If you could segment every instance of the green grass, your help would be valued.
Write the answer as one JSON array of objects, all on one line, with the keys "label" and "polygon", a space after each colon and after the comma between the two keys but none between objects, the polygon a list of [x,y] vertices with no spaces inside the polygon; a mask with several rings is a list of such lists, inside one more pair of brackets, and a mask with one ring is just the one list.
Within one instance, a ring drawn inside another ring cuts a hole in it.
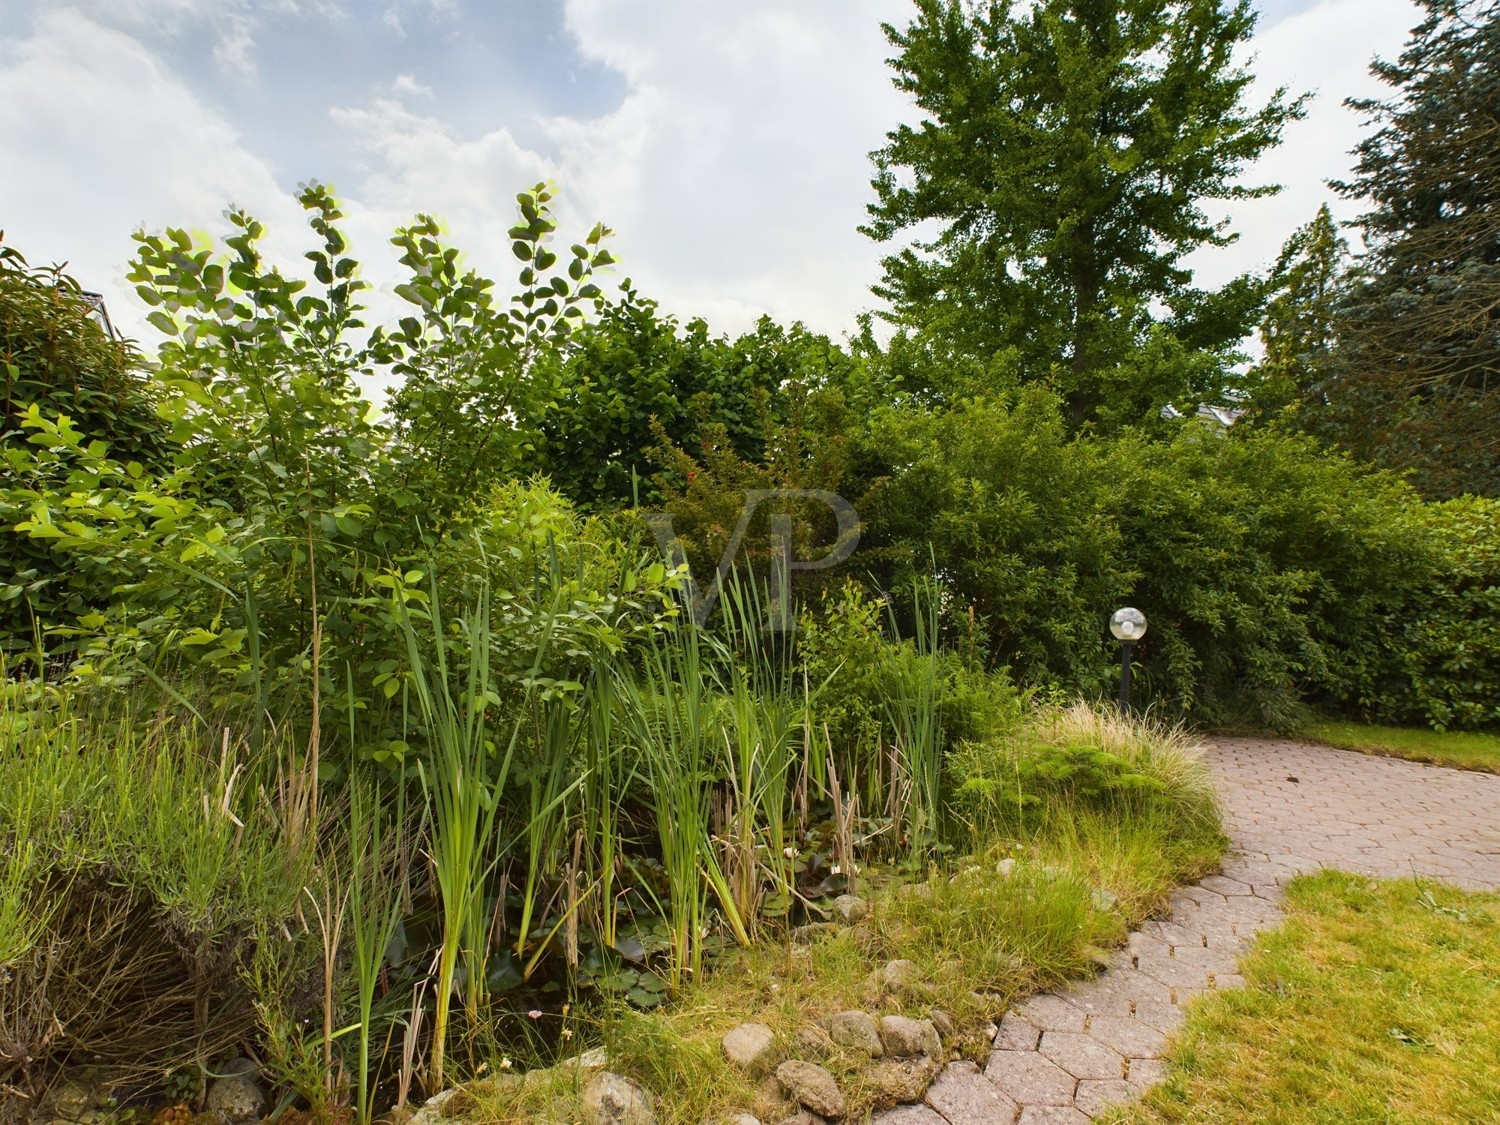
[{"label": "green grass", "polygon": [[1110,1125],[1255,1122],[1261,1125],[1462,1125],[1500,1120],[1500,896],[1469,894],[1421,880],[1378,882],[1336,871],[1294,880],[1288,889],[1286,924],[1262,936],[1242,965],[1249,987],[1217,994],[1195,1006],[1173,1049],[1169,1079],[1134,1107],[1116,1112]]},{"label": "green grass", "polygon": [[1300,728],[1299,735],[1306,740],[1338,748],[1472,770],[1500,773],[1500,735],[1480,732],[1441,732],[1426,728],[1392,727],[1346,721],[1319,721]]}]

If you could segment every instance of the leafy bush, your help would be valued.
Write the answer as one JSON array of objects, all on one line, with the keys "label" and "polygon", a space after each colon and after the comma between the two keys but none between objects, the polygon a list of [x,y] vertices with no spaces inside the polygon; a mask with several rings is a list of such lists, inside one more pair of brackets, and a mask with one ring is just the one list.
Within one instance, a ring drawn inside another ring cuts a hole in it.
[{"label": "leafy bush", "polygon": [[1068,439],[1055,396],[1033,388],[997,400],[969,399],[947,410],[882,410],[861,442],[880,467],[859,507],[876,550],[905,557],[895,573],[922,568],[930,556],[958,604],[972,607],[990,658],[1008,664],[1022,682],[1098,697],[1114,690],[1118,649],[1105,630],[1107,615],[1119,605],[1136,605],[1150,620],[1150,634],[1137,648],[1139,696],[1167,714],[1199,721],[1286,726],[1305,696],[1344,690],[1349,678],[1341,653],[1375,636],[1374,607],[1421,579],[1424,548],[1405,517],[1419,501],[1398,481],[1321,453],[1307,441],[1271,434],[1224,434],[1191,421],[1167,442],[1140,436]]},{"label": "leafy bush", "polygon": [[1351,666],[1348,677],[1355,689],[1339,698],[1386,722],[1418,722],[1436,727],[1470,729],[1500,725],[1500,499],[1467,498],[1412,507],[1408,514],[1414,537],[1424,550],[1424,565],[1410,573],[1405,583],[1379,607],[1361,645],[1349,644],[1344,656]]},{"label": "leafy bush", "polygon": [[[133,349],[109,335],[93,302],[62,269],[30,267],[15,248],[0,244],[0,429],[0,462],[8,475],[18,473],[28,462],[23,416],[33,407],[50,417],[66,416],[92,441],[103,441],[119,461],[150,469],[164,469],[171,453],[165,424],[154,412],[154,390],[139,371]],[[35,629],[98,607],[107,599],[95,578],[61,561],[41,543],[9,531],[26,513],[0,490],[0,653],[31,648]]]}]

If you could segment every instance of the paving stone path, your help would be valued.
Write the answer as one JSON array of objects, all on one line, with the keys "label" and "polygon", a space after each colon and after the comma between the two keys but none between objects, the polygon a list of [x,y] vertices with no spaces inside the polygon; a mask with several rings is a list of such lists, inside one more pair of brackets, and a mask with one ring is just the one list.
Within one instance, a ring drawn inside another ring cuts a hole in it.
[{"label": "paving stone path", "polygon": [[1208,744],[1206,756],[1220,789],[1231,846],[1221,873],[1173,894],[1171,919],[1146,923],[1099,977],[1032,998],[1004,1016],[987,1066],[955,1062],[935,1082],[922,1105],[902,1106],[875,1116],[880,1125],[1086,1125],[1096,1114],[1161,1080],[1166,1039],[1184,1020],[1183,1005],[1207,990],[1243,986],[1236,960],[1256,932],[1279,921],[1282,884],[1294,875],[1329,867],[1380,877],[1428,875],[1472,889],[1500,889],[1500,777],[1275,740],[1221,738]]}]

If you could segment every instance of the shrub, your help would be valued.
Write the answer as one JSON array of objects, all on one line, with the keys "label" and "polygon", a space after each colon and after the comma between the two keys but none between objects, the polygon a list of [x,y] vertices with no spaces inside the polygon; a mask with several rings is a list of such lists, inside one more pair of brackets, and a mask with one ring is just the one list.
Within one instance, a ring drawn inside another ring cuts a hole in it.
[{"label": "shrub", "polygon": [[973,608],[985,651],[1013,669],[1019,681],[1096,698],[1113,691],[1118,650],[1104,628],[1111,610],[1134,604],[1150,619],[1150,634],[1136,649],[1139,697],[1167,715],[1198,721],[1287,726],[1305,696],[1344,690],[1349,677],[1340,653],[1375,636],[1374,606],[1411,586],[1424,554],[1404,515],[1419,502],[1401,482],[1320,452],[1308,441],[1271,434],[1224,434],[1191,421],[1163,442],[1128,433],[1118,438],[1067,437],[1055,395],[1033,388],[997,400],[971,399],[946,410],[883,410],[861,441],[882,466],[859,506],[876,553],[902,556],[888,580],[934,563],[958,605]]},{"label": "shrub", "polygon": [[1385,722],[1416,722],[1439,728],[1472,729],[1500,725],[1500,499],[1465,498],[1413,507],[1407,515],[1413,536],[1424,550],[1423,566],[1414,570],[1397,592],[1380,606],[1362,644],[1350,644],[1344,656],[1351,666],[1347,675],[1354,688],[1340,697]]}]

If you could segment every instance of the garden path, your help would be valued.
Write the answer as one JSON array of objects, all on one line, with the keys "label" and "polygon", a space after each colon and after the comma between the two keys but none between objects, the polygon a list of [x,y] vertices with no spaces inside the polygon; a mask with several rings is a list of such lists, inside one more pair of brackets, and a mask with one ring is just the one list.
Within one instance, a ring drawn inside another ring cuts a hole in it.
[{"label": "garden path", "polygon": [[935,1082],[922,1105],[901,1106],[875,1116],[880,1125],[1084,1125],[1110,1105],[1127,1099],[1161,1079],[1167,1037],[1184,1020],[1183,1005],[1206,990],[1243,986],[1236,960],[1257,931],[1280,921],[1282,885],[1292,876],[1328,867],[1379,877],[1432,876],[1469,889],[1500,889],[1500,777],[1280,740],[1223,738],[1209,742],[1206,756],[1220,789],[1231,846],[1221,872],[1173,894],[1171,918],[1143,925],[1099,977],[1031,998],[1004,1016],[987,1066],[954,1062]]}]

